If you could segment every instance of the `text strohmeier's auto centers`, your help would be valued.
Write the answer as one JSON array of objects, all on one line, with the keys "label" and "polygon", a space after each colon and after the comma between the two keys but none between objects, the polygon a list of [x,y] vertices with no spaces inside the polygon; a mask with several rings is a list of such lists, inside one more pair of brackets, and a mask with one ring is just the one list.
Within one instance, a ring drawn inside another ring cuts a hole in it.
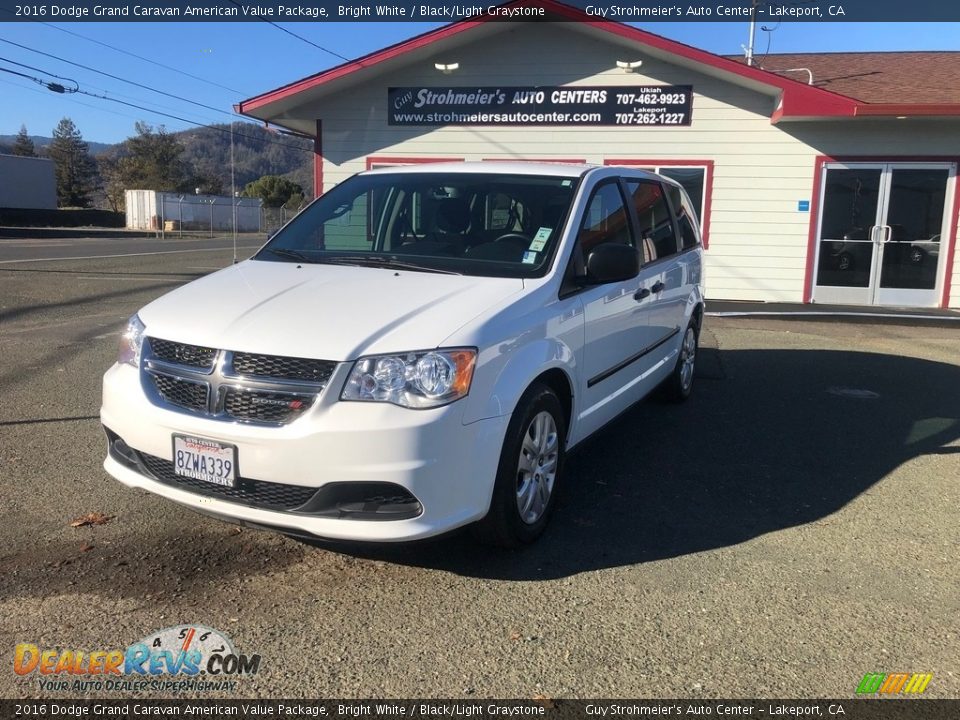
[{"label": "text strohmeier's auto centers", "polygon": [[480,125],[677,126],[689,126],[691,121],[693,87],[688,85],[647,86],[565,87],[397,87],[388,89],[388,124],[413,126]]}]

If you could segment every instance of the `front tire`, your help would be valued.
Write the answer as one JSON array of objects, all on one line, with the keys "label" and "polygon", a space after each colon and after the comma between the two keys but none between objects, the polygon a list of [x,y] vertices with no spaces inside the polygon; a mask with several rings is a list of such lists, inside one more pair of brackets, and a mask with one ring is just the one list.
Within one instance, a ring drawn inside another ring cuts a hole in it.
[{"label": "front tire", "polygon": [[480,542],[499,547],[514,548],[534,542],[545,530],[556,503],[557,491],[563,468],[566,433],[566,418],[556,393],[550,387],[538,383],[531,386],[521,398],[512,416],[506,433],[488,514],[474,526],[474,534]]}]

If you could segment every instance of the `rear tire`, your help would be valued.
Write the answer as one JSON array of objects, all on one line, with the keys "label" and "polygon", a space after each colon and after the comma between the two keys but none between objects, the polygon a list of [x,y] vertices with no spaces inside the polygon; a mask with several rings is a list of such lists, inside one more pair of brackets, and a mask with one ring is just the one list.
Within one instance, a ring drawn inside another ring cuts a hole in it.
[{"label": "rear tire", "polygon": [[699,324],[695,316],[691,320],[685,331],[676,363],[672,373],[664,382],[660,388],[662,397],[667,401],[677,403],[685,402],[691,396],[694,379],[696,357],[699,347]]},{"label": "rear tire", "polygon": [[556,503],[557,493],[563,467],[566,432],[566,419],[560,402],[554,391],[546,385],[536,383],[529,388],[521,398],[512,416],[506,432],[488,514],[473,527],[474,536],[482,543],[503,548],[515,548],[534,542],[545,530]]}]

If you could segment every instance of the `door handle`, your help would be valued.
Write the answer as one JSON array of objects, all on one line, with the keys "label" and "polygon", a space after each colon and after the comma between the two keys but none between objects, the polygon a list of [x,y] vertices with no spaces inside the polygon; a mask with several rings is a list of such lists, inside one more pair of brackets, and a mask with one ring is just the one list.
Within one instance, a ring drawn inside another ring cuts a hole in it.
[{"label": "door handle", "polygon": [[644,288],[640,288],[635,292],[633,296],[635,300],[639,302],[648,297],[651,293],[650,289]]},{"label": "door handle", "polygon": [[663,291],[666,286],[662,281],[657,281],[652,287],[651,289],[653,293],[659,293]]}]

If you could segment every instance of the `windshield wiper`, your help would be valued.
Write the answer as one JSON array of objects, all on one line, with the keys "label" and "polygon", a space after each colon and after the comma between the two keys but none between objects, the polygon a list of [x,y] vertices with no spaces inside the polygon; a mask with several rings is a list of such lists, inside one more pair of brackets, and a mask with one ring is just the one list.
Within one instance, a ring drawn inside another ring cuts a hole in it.
[{"label": "windshield wiper", "polygon": [[299,251],[285,248],[273,248],[271,247],[266,250],[280,257],[288,258],[299,262],[312,263],[316,263],[316,260],[310,258]]},{"label": "windshield wiper", "polygon": [[391,269],[403,269],[441,274],[462,275],[462,273],[452,270],[422,265],[396,259],[392,257],[355,255],[345,256],[325,257],[317,262],[336,264],[351,265]]}]

